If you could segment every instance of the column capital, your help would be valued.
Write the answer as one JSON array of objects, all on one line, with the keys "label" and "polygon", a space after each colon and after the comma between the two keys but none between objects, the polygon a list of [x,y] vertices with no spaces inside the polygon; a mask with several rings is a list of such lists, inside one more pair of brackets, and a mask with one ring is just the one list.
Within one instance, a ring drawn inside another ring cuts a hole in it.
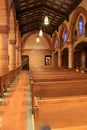
[{"label": "column capital", "polygon": [[9,40],[9,44],[14,45],[16,44],[16,40]]},{"label": "column capital", "polygon": [[0,24],[0,33],[7,33],[7,35],[9,31],[9,27],[7,26],[1,26]]},{"label": "column capital", "polygon": [[19,46],[16,46],[17,51],[19,48]]},{"label": "column capital", "polygon": [[19,51],[22,51],[22,49],[20,45],[19,46]]}]

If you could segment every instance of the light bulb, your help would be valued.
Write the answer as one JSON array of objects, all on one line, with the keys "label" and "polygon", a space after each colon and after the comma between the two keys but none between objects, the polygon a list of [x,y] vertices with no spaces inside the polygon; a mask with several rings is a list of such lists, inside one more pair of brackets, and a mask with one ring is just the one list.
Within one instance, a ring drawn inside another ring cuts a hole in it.
[{"label": "light bulb", "polygon": [[45,16],[44,23],[46,25],[50,24],[49,23],[48,16]]},{"label": "light bulb", "polygon": [[43,34],[42,29],[40,29],[39,34],[39,36],[42,36]]}]

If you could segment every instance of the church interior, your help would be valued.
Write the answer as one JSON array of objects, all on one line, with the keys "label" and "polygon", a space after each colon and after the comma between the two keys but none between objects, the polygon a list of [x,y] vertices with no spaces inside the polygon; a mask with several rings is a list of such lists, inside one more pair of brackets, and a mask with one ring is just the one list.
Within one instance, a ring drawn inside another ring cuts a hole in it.
[{"label": "church interior", "polygon": [[1,9],[0,18],[0,130],[87,130],[87,0],[0,0],[0,11]]}]

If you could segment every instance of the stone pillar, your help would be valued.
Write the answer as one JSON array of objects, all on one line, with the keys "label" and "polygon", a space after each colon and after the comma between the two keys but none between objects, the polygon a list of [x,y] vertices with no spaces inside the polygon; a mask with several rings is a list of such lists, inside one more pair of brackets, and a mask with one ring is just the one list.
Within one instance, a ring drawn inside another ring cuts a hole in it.
[{"label": "stone pillar", "polygon": [[62,49],[58,48],[58,67],[61,68],[61,50]]},{"label": "stone pillar", "polygon": [[81,68],[86,68],[86,52],[84,50],[81,54],[81,63],[82,61],[81,65],[82,64]]},{"label": "stone pillar", "polygon": [[1,26],[0,29],[0,76],[5,74],[8,73],[8,27],[4,26]]},{"label": "stone pillar", "polygon": [[72,49],[72,45],[69,46],[68,55],[68,68],[73,68],[73,62],[72,64],[73,60],[73,54]]},{"label": "stone pillar", "polygon": [[15,40],[9,40],[9,71],[14,70],[16,67],[16,57],[15,44],[16,43]]},{"label": "stone pillar", "polygon": [[21,46],[19,49],[19,66],[22,66],[22,62],[21,53]]},{"label": "stone pillar", "polygon": [[52,66],[54,66],[54,51],[52,51]]},{"label": "stone pillar", "polygon": [[16,46],[16,68],[20,67],[19,66],[19,46]]}]

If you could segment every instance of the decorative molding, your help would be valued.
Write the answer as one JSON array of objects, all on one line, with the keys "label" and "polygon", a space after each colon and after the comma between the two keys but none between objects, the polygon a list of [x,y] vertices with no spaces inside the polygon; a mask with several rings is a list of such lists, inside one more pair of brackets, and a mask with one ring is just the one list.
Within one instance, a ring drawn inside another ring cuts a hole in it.
[{"label": "decorative molding", "polygon": [[19,50],[19,46],[16,46],[16,50]]},{"label": "decorative molding", "polygon": [[9,44],[14,45],[16,45],[16,40],[9,40]]}]

